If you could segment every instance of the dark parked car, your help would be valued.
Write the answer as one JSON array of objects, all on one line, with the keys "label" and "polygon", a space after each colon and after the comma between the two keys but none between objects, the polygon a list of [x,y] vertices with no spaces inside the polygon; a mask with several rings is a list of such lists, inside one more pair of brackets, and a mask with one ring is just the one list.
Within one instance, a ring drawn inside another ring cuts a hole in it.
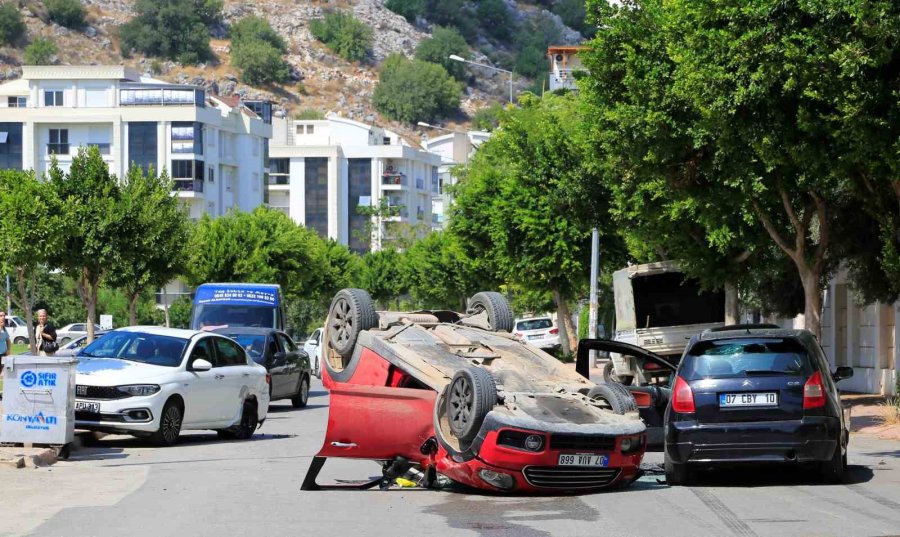
[{"label": "dark parked car", "polygon": [[213,330],[236,341],[245,349],[252,360],[265,367],[271,376],[270,391],[270,400],[290,399],[295,408],[305,407],[308,401],[311,373],[309,356],[302,349],[298,348],[291,338],[284,332],[269,328],[243,327],[226,327]]},{"label": "dark parked car", "polygon": [[673,379],[670,403],[665,416],[665,472],[670,485],[689,483],[697,467],[739,463],[801,463],[817,466],[823,481],[840,482],[844,475],[849,434],[849,411],[842,408],[836,382],[852,376],[853,368],[839,366],[833,374],[822,348],[809,331],[764,328],[736,327],[731,330],[710,330],[692,338]]}]

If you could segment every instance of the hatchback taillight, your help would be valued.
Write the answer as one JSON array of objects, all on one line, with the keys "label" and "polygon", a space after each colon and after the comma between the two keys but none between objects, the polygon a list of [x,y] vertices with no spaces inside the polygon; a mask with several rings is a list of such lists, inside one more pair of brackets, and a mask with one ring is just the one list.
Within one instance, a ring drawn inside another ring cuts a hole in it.
[{"label": "hatchback taillight", "polygon": [[681,377],[677,375],[672,394],[672,408],[675,412],[682,413],[695,413],[695,407],[694,398],[690,384]]},{"label": "hatchback taillight", "polygon": [[269,385],[271,385],[271,374],[267,373],[265,379],[266,377],[266,383]]},{"label": "hatchback taillight", "polygon": [[806,382],[804,386],[803,397],[803,409],[812,409],[825,406],[826,402],[825,389],[820,372],[815,372]]},{"label": "hatchback taillight", "polygon": [[558,333],[558,328],[553,328],[549,330],[549,334],[553,335],[557,335]]}]

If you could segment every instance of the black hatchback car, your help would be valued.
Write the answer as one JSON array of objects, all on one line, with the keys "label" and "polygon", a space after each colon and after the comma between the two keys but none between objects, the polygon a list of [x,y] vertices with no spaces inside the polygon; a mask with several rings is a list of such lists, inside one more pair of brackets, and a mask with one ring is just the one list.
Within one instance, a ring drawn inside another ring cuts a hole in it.
[{"label": "black hatchback car", "polygon": [[270,388],[270,400],[290,399],[295,408],[305,407],[308,401],[311,373],[310,361],[307,353],[298,347],[286,333],[270,328],[244,327],[225,327],[212,330],[236,341],[245,349],[252,360],[266,368],[271,377]]},{"label": "black hatchback car", "polygon": [[849,412],[842,408],[836,382],[852,376],[853,368],[839,367],[832,373],[825,355],[813,334],[804,330],[735,328],[707,331],[691,339],[671,384],[671,400],[666,412],[664,465],[668,484],[678,485],[690,482],[697,467],[742,463],[801,463],[817,466],[824,481],[839,482],[843,479],[849,435]]}]

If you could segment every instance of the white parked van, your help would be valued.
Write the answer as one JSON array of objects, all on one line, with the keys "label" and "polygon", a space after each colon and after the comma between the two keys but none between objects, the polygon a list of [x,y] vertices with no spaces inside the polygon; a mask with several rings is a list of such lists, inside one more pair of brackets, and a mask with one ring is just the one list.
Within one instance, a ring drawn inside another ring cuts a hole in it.
[{"label": "white parked van", "polygon": [[13,343],[18,344],[27,344],[29,336],[28,332],[28,328],[25,320],[17,316],[7,316],[5,327]]}]

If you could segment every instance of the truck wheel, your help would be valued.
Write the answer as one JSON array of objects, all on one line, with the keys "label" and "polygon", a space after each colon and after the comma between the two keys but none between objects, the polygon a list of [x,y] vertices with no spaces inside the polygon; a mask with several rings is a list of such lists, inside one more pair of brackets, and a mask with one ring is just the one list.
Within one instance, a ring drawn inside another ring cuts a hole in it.
[{"label": "truck wheel", "polygon": [[486,370],[476,367],[470,367],[458,371],[454,376],[448,388],[446,400],[446,413],[451,431],[460,442],[466,444],[472,441],[477,435],[485,417],[491,410],[497,402],[496,386],[493,378]]},{"label": "truck wheel", "polygon": [[334,351],[346,359],[352,356],[359,334],[378,325],[378,319],[373,302],[369,294],[361,289],[346,288],[338,292],[332,302],[329,312],[329,341]]},{"label": "truck wheel", "polygon": [[613,384],[599,384],[589,390],[587,394],[588,398],[599,401],[610,410],[618,414],[623,414],[630,412],[637,411],[636,403],[632,395],[625,389],[619,385],[622,389]]},{"label": "truck wheel", "polygon": [[620,376],[615,373],[615,367],[613,362],[609,361],[604,367],[603,372],[603,378],[606,383],[616,383],[624,385],[631,385],[633,382],[633,376],[627,375]]},{"label": "truck wheel", "polygon": [[479,292],[471,298],[468,305],[467,312],[471,314],[477,314],[483,312],[487,312],[489,329],[493,331],[504,332],[512,332],[514,320],[510,306],[506,299],[502,294],[495,292]]}]

